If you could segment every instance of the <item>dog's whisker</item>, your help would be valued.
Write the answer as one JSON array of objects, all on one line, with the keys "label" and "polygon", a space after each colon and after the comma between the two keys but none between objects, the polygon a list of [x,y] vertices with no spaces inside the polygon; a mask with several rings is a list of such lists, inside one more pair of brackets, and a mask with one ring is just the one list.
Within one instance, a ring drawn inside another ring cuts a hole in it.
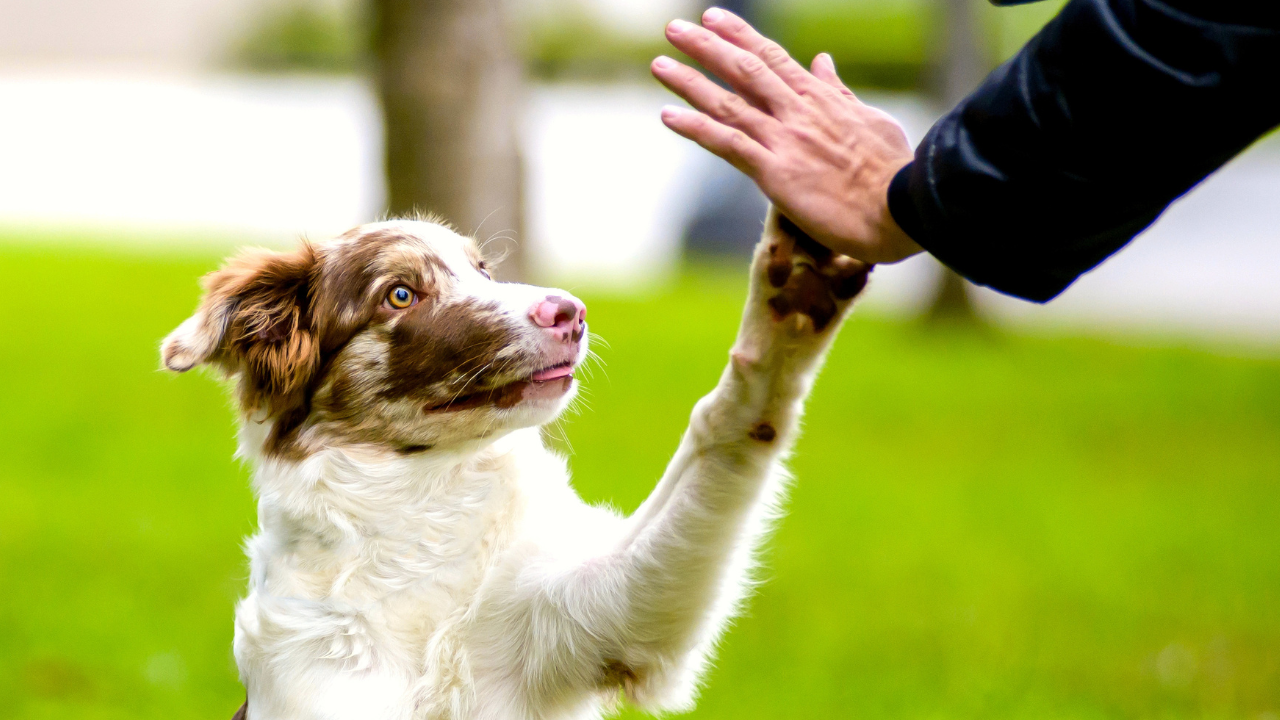
[{"label": "dog's whisker", "polygon": [[[476,227],[471,234],[473,236],[478,236],[485,223],[495,214],[501,210],[501,207],[497,207],[488,213],[480,222]],[[483,245],[481,245],[481,249],[483,249]]]}]

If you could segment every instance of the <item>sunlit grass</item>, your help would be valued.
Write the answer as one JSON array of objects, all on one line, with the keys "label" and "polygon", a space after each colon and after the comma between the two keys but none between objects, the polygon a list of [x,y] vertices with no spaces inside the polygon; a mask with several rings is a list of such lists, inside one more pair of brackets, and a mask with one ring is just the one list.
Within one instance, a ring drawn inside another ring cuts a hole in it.
[{"label": "sunlit grass", "polygon": [[[815,391],[793,467],[797,477],[789,512],[766,556],[763,587],[725,641],[695,718],[941,717],[1256,717],[1280,709],[1280,361],[1237,359],[1193,349],[1124,347],[1097,340],[930,334],[910,326],[857,317],[845,330]],[[0,715],[22,718],[228,718],[243,697],[230,657],[231,609],[246,575],[238,541],[254,527],[254,509],[243,470],[232,459],[232,418],[225,395],[211,378],[157,373],[157,341],[194,308],[197,277],[217,259],[151,260],[84,251],[43,251],[0,249],[0,605]],[[740,314],[741,271],[702,267],[669,291],[641,300],[586,296],[594,329],[610,342],[586,390],[588,407],[565,422],[577,485],[586,497],[631,509],[645,496],[677,442],[694,400],[713,386]]]}]

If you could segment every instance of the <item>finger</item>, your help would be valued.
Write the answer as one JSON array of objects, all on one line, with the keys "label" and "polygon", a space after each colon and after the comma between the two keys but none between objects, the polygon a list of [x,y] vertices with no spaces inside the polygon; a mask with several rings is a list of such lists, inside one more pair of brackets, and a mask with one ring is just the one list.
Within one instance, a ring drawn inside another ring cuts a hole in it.
[{"label": "finger", "polygon": [[719,8],[712,7],[703,14],[703,25],[719,37],[731,44],[756,56],[796,93],[804,93],[813,88],[815,79],[804,67],[794,60],[780,44],[765,37],[737,15]]},{"label": "finger", "polygon": [[812,62],[812,73],[815,77],[841,92],[845,96],[856,99],[856,95],[842,82],[837,73],[833,59],[829,54],[824,52],[817,55]]},{"label": "finger", "polygon": [[706,29],[682,20],[676,20],[668,25],[666,33],[669,42],[727,83],[743,97],[754,105],[773,114],[783,112],[799,103],[800,99],[788,84],[782,81],[761,59],[742,49],[733,45]]},{"label": "finger", "polygon": [[778,121],[748,103],[740,97],[716,85],[699,72],[668,57],[662,56],[652,62],[651,71],[662,84],[696,108],[717,121],[743,131],[753,139],[767,146],[768,139],[774,135],[779,126]]},{"label": "finger", "polygon": [[674,106],[665,106],[661,113],[662,120],[666,126],[682,136],[695,142],[728,162],[749,176],[754,178],[771,157],[771,153],[762,145],[739,130],[720,123],[703,113]]}]

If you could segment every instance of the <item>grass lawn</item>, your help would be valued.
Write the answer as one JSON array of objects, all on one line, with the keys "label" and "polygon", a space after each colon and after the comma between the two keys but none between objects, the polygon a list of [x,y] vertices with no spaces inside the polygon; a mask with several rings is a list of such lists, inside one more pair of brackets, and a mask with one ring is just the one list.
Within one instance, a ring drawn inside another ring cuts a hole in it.
[{"label": "grass lawn", "polygon": [[[1121,346],[1098,339],[929,334],[911,326],[858,317],[844,330],[813,398],[793,465],[797,478],[789,511],[766,555],[765,584],[727,638],[694,718],[1258,718],[1275,720],[1280,709],[1280,360],[1234,359],[1195,349]],[[247,574],[238,544],[256,517],[244,470],[233,461],[232,418],[223,390],[208,376],[172,377],[157,371],[156,343],[195,306],[197,277],[217,259],[158,259],[85,251],[6,248],[0,258],[0,716],[20,718],[229,718],[242,697],[230,656],[231,609]],[[734,332],[743,282],[739,270],[701,268],[667,292],[640,300],[586,296],[607,366],[587,382],[585,408],[563,424],[581,494],[631,510],[645,496],[676,444],[693,402],[714,384]]]}]

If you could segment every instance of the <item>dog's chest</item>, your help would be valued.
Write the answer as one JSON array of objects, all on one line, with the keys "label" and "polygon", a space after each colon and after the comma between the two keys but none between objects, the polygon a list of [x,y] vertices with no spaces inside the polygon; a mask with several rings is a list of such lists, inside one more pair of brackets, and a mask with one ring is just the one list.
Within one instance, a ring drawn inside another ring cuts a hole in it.
[{"label": "dog's chest", "polygon": [[508,546],[516,528],[523,504],[515,489],[510,484],[492,483],[464,488],[454,495],[425,507],[415,516],[407,516],[403,537],[371,541],[359,592],[377,598],[377,613],[391,634],[409,645],[421,647],[442,623],[470,606],[495,556]]},{"label": "dog's chest", "polygon": [[259,544],[277,551],[253,559],[272,567],[267,590],[273,595],[310,597],[332,614],[334,633],[363,635],[365,641],[347,644],[353,654],[369,652],[410,665],[418,664],[431,637],[469,608],[495,556],[508,546],[521,517],[524,503],[514,483],[501,474],[476,472],[440,479],[422,493],[386,494],[370,502],[377,494],[369,488],[329,487],[316,494],[323,510],[301,525],[325,522],[325,527],[280,527],[273,530],[292,534],[290,541]]}]

